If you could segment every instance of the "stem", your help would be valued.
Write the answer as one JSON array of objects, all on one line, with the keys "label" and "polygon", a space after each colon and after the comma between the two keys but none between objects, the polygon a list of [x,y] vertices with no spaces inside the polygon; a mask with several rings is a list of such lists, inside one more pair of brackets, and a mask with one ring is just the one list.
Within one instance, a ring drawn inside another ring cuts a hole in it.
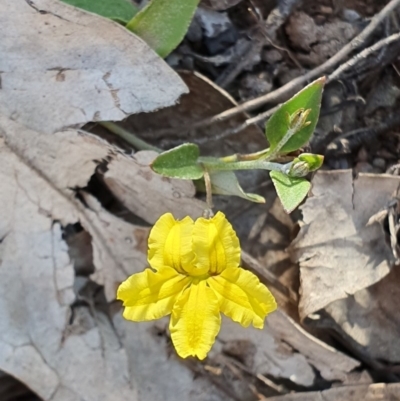
[{"label": "stem", "polygon": [[239,153],[224,157],[220,158],[221,161],[226,162],[248,161],[252,161],[257,160],[261,158],[266,155],[267,155],[269,148],[258,152],[247,154],[239,154]]},{"label": "stem", "polygon": [[210,176],[208,171],[206,169],[204,172],[204,177],[206,192],[206,201],[208,206],[210,210],[213,208],[212,197],[212,185]]},{"label": "stem", "polygon": [[99,122],[99,124],[120,137],[133,146],[139,150],[153,150],[161,154],[162,150],[156,147],[149,144],[132,133],[126,130],[113,122]]},{"label": "stem", "polygon": [[208,171],[222,171],[245,170],[251,170],[255,169],[268,170],[278,171],[287,174],[291,167],[292,163],[283,164],[271,162],[263,160],[245,161],[231,162],[227,162],[229,163],[223,161],[219,162],[207,161],[202,160],[203,165],[205,166]]}]

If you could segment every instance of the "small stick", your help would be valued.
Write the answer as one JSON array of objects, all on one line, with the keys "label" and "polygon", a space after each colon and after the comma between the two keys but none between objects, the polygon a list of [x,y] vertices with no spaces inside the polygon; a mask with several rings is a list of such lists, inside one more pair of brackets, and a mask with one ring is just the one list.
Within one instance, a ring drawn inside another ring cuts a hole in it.
[{"label": "small stick", "polygon": [[391,35],[377,42],[372,46],[365,49],[343,64],[332,73],[328,77],[328,82],[339,78],[340,75],[346,70],[354,66],[363,59],[367,58],[368,56],[386,46],[400,39],[400,32]]}]

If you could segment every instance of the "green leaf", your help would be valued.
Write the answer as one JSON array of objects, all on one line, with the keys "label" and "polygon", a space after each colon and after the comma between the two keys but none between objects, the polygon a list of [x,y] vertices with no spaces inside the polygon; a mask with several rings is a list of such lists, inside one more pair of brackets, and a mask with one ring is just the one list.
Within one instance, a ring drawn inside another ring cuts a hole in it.
[{"label": "green leaf", "polygon": [[276,171],[271,171],[270,176],[272,180],[278,195],[279,199],[280,199],[284,209],[287,213],[291,213],[304,199],[307,195],[311,187],[310,182],[303,178],[290,177],[280,172]]},{"label": "green leaf", "polygon": [[[218,171],[216,172],[210,172],[211,185],[213,194],[225,195],[232,196],[237,196],[253,202],[260,203],[265,203],[265,199],[261,196],[256,194],[249,193],[245,193],[241,187],[236,176],[234,172],[230,171]],[[205,185],[204,180],[200,180],[195,182],[197,189],[205,192]]]},{"label": "green leaf", "polygon": [[183,39],[188,29],[197,7],[200,0],[153,0],[144,8],[128,23],[126,27],[144,40],[160,57],[164,58],[173,50],[174,50]]},{"label": "green leaf", "polygon": [[198,162],[199,154],[200,154],[198,146],[194,144],[187,143],[162,153],[154,160],[151,167],[157,173],[166,177],[184,179],[200,179],[204,174],[201,166]]},{"label": "green leaf", "polygon": [[138,7],[134,6],[132,2],[128,0],[61,0],[66,3],[82,9],[102,16],[108,18],[121,22],[125,25],[131,20],[138,11]]},{"label": "green leaf", "polygon": [[302,110],[306,110],[311,109],[307,117],[310,124],[302,128],[288,140],[284,146],[280,149],[279,153],[288,153],[297,150],[308,142],[315,129],[319,116],[322,94],[325,81],[325,76],[310,84],[289,100],[281,105],[279,109],[271,116],[266,125],[266,136],[270,146],[270,151],[273,152],[290,128],[290,119],[293,119],[292,124],[297,121],[296,113]]}]

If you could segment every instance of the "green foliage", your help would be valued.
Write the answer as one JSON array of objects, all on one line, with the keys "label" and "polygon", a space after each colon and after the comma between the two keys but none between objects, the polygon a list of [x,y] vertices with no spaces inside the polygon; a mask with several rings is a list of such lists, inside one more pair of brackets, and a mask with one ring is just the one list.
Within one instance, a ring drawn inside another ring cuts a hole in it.
[{"label": "green foliage", "polygon": [[87,11],[115,20],[124,24],[128,23],[134,16],[138,11],[138,7],[134,6],[131,1],[127,0],[61,0],[64,2]]},{"label": "green foliage", "polygon": [[213,193],[216,194],[232,196],[237,196],[248,200],[253,202],[260,203],[265,203],[265,199],[261,196],[256,194],[249,193],[245,193],[241,187],[239,182],[234,172],[232,171],[218,171],[210,173],[211,184]]},{"label": "green foliage", "polygon": [[[279,151],[279,153],[288,153],[298,149],[308,142],[314,130],[318,120],[323,89],[325,81],[324,77],[315,81],[306,87],[289,100],[281,105],[279,109],[271,116],[266,125],[266,136],[270,144],[270,153],[274,151],[285,137],[289,138]],[[289,129],[291,135],[287,136]]]},{"label": "green foliage", "polygon": [[126,26],[126,27],[140,37],[154,50],[164,59],[171,51],[175,49],[185,36],[199,2],[199,0],[152,0],[149,4],[136,15]]},{"label": "green foliage", "polygon": [[203,169],[198,162],[199,154],[200,154],[198,146],[190,143],[186,143],[160,154],[153,162],[151,168],[157,173],[164,176],[172,178],[189,179],[195,180],[203,177]]},{"label": "green foliage", "polygon": [[291,177],[287,175],[277,171],[271,171],[270,176],[272,180],[276,190],[279,198],[284,208],[287,213],[291,213],[304,199],[307,195],[311,187],[310,182],[303,178]]}]

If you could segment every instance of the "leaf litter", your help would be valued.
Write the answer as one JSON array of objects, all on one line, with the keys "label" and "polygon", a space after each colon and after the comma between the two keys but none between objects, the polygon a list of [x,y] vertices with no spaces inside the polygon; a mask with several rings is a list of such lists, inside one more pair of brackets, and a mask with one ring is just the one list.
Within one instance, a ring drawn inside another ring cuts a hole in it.
[{"label": "leaf litter", "polygon": [[[155,153],[142,151],[129,156],[120,149],[81,131],[64,129],[94,121],[123,119],[129,114],[172,106],[187,89],[180,78],[140,40],[114,23],[50,0],[6,1],[0,7],[2,27],[1,53],[26,57],[32,42],[46,44],[48,51],[19,64],[6,57],[0,61],[2,84],[0,95],[1,178],[0,263],[0,314],[7,317],[0,322],[0,369],[17,378],[45,400],[139,400],[194,399],[254,399],[278,394],[276,400],[330,399],[377,399],[398,397],[398,384],[373,384],[365,369],[387,369],[378,361],[399,363],[396,314],[397,272],[392,263],[396,235],[385,226],[397,177],[362,176],[353,182],[349,172],[337,187],[336,202],[330,207],[343,218],[344,242],[351,243],[353,268],[343,254],[336,255],[340,263],[327,263],[330,255],[341,247],[327,248],[315,232],[311,241],[312,229],[303,226],[290,251],[300,259],[301,281],[300,318],[296,312],[296,298],[288,298],[272,287],[282,306],[262,331],[246,331],[226,321],[214,351],[205,364],[175,358],[165,326],[158,324],[131,325],[121,319],[119,305],[114,302],[117,284],[146,265],[147,227],[168,209],[178,217],[187,214],[197,217],[204,207],[191,182],[162,179],[148,167]],[[246,121],[245,113],[195,133],[177,129],[235,106],[234,101],[211,82],[205,83],[200,74],[184,72],[180,74],[193,94],[183,95],[180,104],[152,113],[132,116],[129,128],[167,149],[179,141],[200,139],[202,151],[213,155],[258,150],[264,139],[261,130],[252,124],[243,135],[223,138],[218,135]],[[281,219],[270,187],[265,184],[265,175],[259,174],[245,178],[246,190],[260,189],[267,205],[249,205],[240,199],[216,198],[217,205],[233,218],[246,249],[257,253],[257,273],[265,281],[268,268],[296,292],[297,266],[289,261],[283,247],[296,233],[291,222]],[[336,223],[316,198],[325,182],[316,174],[312,196],[304,205],[304,221],[310,226],[323,219],[328,233]],[[111,212],[90,190],[92,177],[100,178],[100,185],[134,217],[135,224],[123,214]],[[318,64],[316,60],[335,53],[336,43],[326,43],[321,35],[309,54],[294,53],[302,63]],[[280,81],[285,72],[287,52],[280,50],[280,57],[269,61],[268,74]],[[21,30],[30,30],[22,54],[8,51]],[[235,12],[244,2],[211,0],[206,5]],[[80,39],[80,47],[68,48],[68,40],[51,32],[51,26]],[[306,241],[319,251],[320,271],[313,276],[309,263],[315,256]],[[340,343],[354,358],[336,349],[336,344],[321,328],[334,330]],[[330,17],[313,16],[320,35]],[[326,266],[332,274],[337,267],[337,288],[328,285]],[[92,68],[84,69],[76,62],[78,52],[84,55]],[[85,38],[95,39],[99,57],[90,52]],[[18,6],[29,21],[22,24],[15,22]],[[122,95],[123,107],[114,101],[124,87],[131,91]],[[361,385],[354,368],[369,378]],[[384,215],[381,221],[366,225],[379,212]],[[360,26],[347,24],[351,37]],[[352,274],[356,277],[345,284],[342,274]],[[166,126],[172,128],[167,135],[155,132]],[[331,386],[336,381],[341,387],[309,392]],[[59,69],[49,72],[56,58]],[[285,395],[299,388],[308,392]],[[366,244],[372,244],[377,254],[373,254]],[[211,103],[197,101],[209,96]],[[317,280],[319,274],[329,289]],[[313,304],[307,302],[306,293],[312,297]],[[306,281],[313,277],[315,288]],[[369,213],[361,213],[365,203]],[[327,243],[341,239],[328,237]],[[343,101],[352,102],[349,93]],[[62,40],[68,51],[58,44]],[[140,75],[141,82],[131,79]],[[79,90],[86,90],[87,98]]]}]

